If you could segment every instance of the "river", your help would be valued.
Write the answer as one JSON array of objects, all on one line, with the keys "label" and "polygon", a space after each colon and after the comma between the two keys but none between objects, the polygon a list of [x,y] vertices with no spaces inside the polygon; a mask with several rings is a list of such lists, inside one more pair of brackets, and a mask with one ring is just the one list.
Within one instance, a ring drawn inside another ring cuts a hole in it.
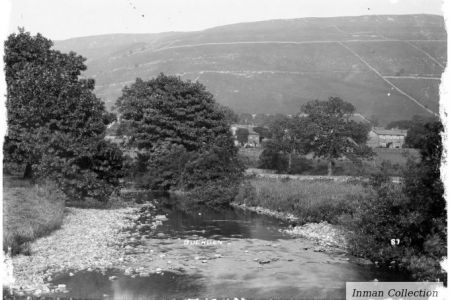
[{"label": "river", "polygon": [[[188,204],[179,197],[167,197],[159,196],[156,208],[142,208],[129,242],[133,247],[129,252],[133,272],[123,272],[113,269],[102,272],[93,271],[67,272],[54,275],[52,284],[66,284],[68,293],[53,294],[52,297],[58,296],[80,298],[122,299],[183,298],[275,298],[318,299],[345,299],[345,281],[405,281],[405,276],[370,266],[353,263],[352,258],[341,251],[335,251],[331,253],[321,252],[311,240],[296,238],[282,232],[289,224],[274,218],[234,208],[213,208]],[[148,273],[139,273],[140,269],[153,271]],[[156,228],[150,226],[159,218]]]}]

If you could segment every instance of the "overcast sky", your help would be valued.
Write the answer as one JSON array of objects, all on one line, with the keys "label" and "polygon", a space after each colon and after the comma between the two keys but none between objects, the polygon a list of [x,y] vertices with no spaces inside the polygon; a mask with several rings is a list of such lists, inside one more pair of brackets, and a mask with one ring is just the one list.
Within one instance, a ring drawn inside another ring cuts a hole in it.
[{"label": "overcast sky", "polygon": [[39,32],[51,39],[63,39],[75,37],[111,33],[152,33],[168,31],[188,31],[199,30],[221,25],[262,20],[291,18],[312,17],[343,16],[371,14],[410,14],[415,13],[438,14],[442,15],[442,0],[287,0],[38,0],[9,0],[10,11],[9,16],[9,33],[16,31],[18,26],[24,27],[33,33]]}]

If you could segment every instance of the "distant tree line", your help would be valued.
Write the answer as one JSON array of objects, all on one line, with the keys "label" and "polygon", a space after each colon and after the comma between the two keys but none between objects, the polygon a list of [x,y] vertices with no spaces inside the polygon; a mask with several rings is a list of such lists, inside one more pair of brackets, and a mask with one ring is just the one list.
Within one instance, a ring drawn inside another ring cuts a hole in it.
[{"label": "distant tree line", "polygon": [[350,119],[356,110],[352,104],[344,101],[338,97],[331,97],[326,101],[313,100],[303,105],[300,112],[294,116],[290,117],[282,115],[273,119],[269,126],[269,132],[270,140],[264,144],[264,149],[260,157],[261,167],[280,170],[285,169],[288,173],[292,170],[294,158],[311,153],[316,157],[325,159],[328,163],[328,175],[332,175],[336,159],[344,157],[358,164],[361,158],[369,158],[374,154],[366,144],[370,128],[367,124],[358,123]]}]

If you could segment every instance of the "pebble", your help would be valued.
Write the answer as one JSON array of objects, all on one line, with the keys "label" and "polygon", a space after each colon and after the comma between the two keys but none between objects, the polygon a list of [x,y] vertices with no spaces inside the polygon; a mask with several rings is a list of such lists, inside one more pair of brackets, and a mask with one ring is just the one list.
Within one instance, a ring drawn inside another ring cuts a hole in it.
[{"label": "pebble", "polygon": [[166,216],[164,215],[156,215],[155,218],[157,221],[166,221],[168,220]]},{"label": "pebble", "polygon": [[259,264],[267,264],[271,262],[270,260],[259,260]]},{"label": "pebble", "polygon": [[117,276],[110,276],[109,279],[111,281],[118,279],[117,278]]}]

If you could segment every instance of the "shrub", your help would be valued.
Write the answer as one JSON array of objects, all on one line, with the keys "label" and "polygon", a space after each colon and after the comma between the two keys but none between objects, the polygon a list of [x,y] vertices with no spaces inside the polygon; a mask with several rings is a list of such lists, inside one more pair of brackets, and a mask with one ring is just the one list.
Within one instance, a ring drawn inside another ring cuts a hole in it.
[{"label": "shrub", "polygon": [[231,143],[229,137],[224,136],[216,139],[215,143],[199,152],[195,158],[188,162],[182,175],[181,183],[182,187],[189,190],[200,184],[202,184],[210,181],[223,180],[239,181],[243,174],[243,164],[237,156],[238,149]]},{"label": "shrub", "polygon": [[188,200],[198,203],[205,204],[213,206],[223,206],[227,205],[235,199],[238,193],[238,182],[234,180],[228,180],[224,180],[210,181],[202,184],[201,186],[196,186],[195,188],[191,189],[187,196]]},{"label": "shrub", "polygon": [[122,151],[115,145],[102,140],[101,141],[93,140],[91,144],[82,146],[77,150],[71,149],[78,155],[69,157],[60,156],[60,155],[55,156],[51,153],[43,155],[37,170],[38,175],[43,178],[49,178],[53,181],[58,184],[62,191],[73,201],[84,201],[90,198],[102,202],[107,202],[110,195],[116,192],[120,189],[120,184],[119,180],[124,174],[122,169],[123,161]]},{"label": "shrub", "polygon": [[[369,197],[360,200],[353,222],[349,225],[354,234],[351,240],[351,249],[354,254],[364,256],[385,266],[396,267],[410,272],[416,280],[445,280],[446,276],[439,263],[446,255],[447,234],[445,200],[443,196],[443,185],[440,179],[439,171],[442,148],[440,133],[442,126],[439,122],[425,125],[426,133],[422,142],[421,154],[422,158],[420,162],[409,161],[408,166],[404,173],[404,185],[393,185],[383,170],[371,181],[374,191]],[[398,244],[391,245],[391,239],[398,240]]]},{"label": "shrub", "polygon": [[295,155],[292,160],[291,167],[288,171],[289,174],[301,174],[306,171],[311,170],[313,167],[311,160],[308,159],[302,156],[299,156]]},{"label": "shrub", "polygon": [[275,170],[280,173],[286,171],[288,167],[288,159],[287,155],[282,153],[274,143],[270,141],[265,143],[264,149],[260,155],[259,159],[259,163],[258,167],[264,169],[271,169]]}]

